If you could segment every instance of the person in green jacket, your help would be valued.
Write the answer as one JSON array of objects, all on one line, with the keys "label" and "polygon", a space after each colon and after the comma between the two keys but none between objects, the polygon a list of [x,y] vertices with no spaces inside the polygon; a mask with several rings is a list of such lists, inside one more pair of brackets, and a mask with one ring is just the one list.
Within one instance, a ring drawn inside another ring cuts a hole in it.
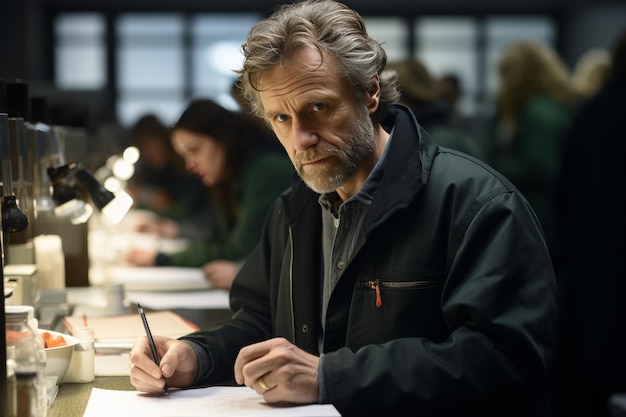
[{"label": "person in green jacket", "polygon": [[299,174],[270,209],[261,238],[235,278],[229,294],[233,317],[217,326],[176,339],[154,336],[161,363],[154,363],[146,336],[137,339],[130,353],[130,381],[140,392],[163,392],[165,385],[172,388],[234,383],[252,388],[270,406],[284,407],[289,404],[332,404],[342,416],[549,416],[550,410],[548,386],[556,318],[556,280],[539,222],[524,196],[503,176],[483,162],[464,153],[438,145],[420,125],[409,108],[398,103],[397,74],[386,69],[386,55],[380,44],[368,36],[362,17],[344,4],[330,0],[308,0],[283,6],[269,18],[254,25],[244,46],[243,87],[255,113],[269,122]]},{"label": "person in green jacket", "polygon": [[560,149],[571,122],[572,115],[580,99],[571,82],[568,68],[554,49],[539,41],[522,40],[510,43],[503,50],[498,62],[500,82],[497,94],[497,109],[490,136],[487,141],[487,161],[516,185],[529,201],[538,216],[544,230],[553,261],[557,261],[560,246],[555,195],[557,180],[561,167]]},{"label": "person in green jacket", "polygon": [[177,253],[167,254],[139,248],[130,250],[124,258],[128,263],[138,266],[172,266],[202,267],[208,280],[217,288],[229,288],[242,260],[248,256],[261,236],[262,225],[268,210],[275,198],[289,186],[294,172],[292,164],[281,150],[275,137],[260,129],[245,114],[232,112],[209,99],[199,99],[191,102],[173,127],[171,140],[175,150],[184,158],[186,169],[199,178],[210,190],[217,224],[212,239],[206,242],[191,242],[187,248]]}]

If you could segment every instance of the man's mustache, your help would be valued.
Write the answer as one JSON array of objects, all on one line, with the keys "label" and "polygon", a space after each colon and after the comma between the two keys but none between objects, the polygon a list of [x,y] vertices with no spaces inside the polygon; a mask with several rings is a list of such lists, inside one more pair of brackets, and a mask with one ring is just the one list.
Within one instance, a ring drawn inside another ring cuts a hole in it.
[{"label": "man's mustache", "polygon": [[304,151],[297,152],[295,155],[295,159],[296,163],[300,164],[304,164],[336,155],[340,151],[336,148],[332,147],[326,147],[320,148],[308,149]]}]

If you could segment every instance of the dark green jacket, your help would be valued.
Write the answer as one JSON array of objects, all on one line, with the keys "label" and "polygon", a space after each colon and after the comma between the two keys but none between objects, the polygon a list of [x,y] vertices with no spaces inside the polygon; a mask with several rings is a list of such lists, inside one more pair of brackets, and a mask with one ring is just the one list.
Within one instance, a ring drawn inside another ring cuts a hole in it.
[{"label": "dark green jacket", "polygon": [[199,267],[212,260],[226,260],[239,261],[249,255],[260,238],[264,220],[275,199],[288,187],[294,174],[293,165],[283,151],[266,151],[255,157],[245,166],[238,182],[236,193],[238,212],[237,222],[231,227],[227,226],[226,216],[216,208],[217,218],[216,236],[210,241],[205,243],[194,242],[185,250],[170,255],[160,254],[157,258],[157,265],[170,265],[188,267]]},{"label": "dark green jacket", "polygon": [[[482,162],[452,150],[439,148],[418,125],[407,108],[394,105],[390,122],[396,125],[381,181],[364,222],[364,231],[352,258],[340,266],[344,272],[331,296],[327,312],[323,365],[320,370],[332,403],[344,415],[456,415],[541,416],[550,413],[546,388],[555,317],[555,280],[547,249],[535,215],[522,195],[509,182]],[[297,179],[289,192],[285,193],[272,209],[259,244],[238,275],[231,290],[231,306],[235,313],[232,320],[213,331],[190,336],[205,345],[213,362],[200,383],[232,379],[234,361],[241,346],[274,336],[282,336],[308,351],[319,354],[321,274],[321,220],[318,196]],[[382,305],[376,306],[377,283]]]},{"label": "dark green jacket", "polygon": [[528,101],[520,111],[518,126],[509,145],[500,147],[493,143],[488,162],[510,180],[527,198],[540,221],[550,250],[553,257],[559,252],[558,216],[555,197],[558,175],[561,169],[560,150],[571,121],[572,109],[544,95],[540,95]]}]

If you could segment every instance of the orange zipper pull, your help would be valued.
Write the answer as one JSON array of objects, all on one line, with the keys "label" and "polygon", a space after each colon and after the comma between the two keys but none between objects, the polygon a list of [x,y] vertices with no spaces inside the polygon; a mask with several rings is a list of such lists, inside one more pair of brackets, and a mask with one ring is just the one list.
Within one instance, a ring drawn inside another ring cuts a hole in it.
[{"label": "orange zipper pull", "polygon": [[376,299],[375,304],[378,309],[382,306],[382,298],[380,290],[380,281],[381,280],[377,279],[372,281],[368,281],[368,285],[375,290],[376,294]]}]

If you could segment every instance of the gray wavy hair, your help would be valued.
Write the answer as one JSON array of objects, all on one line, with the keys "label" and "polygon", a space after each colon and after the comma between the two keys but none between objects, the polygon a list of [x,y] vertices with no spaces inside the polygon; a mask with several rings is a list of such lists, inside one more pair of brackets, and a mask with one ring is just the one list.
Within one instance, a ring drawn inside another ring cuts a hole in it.
[{"label": "gray wavy hair", "polygon": [[301,2],[279,6],[270,17],[255,24],[249,32],[247,40],[242,46],[244,57],[243,69],[238,71],[240,86],[245,97],[250,103],[254,114],[263,118],[264,110],[259,95],[259,81],[265,72],[289,59],[297,51],[303,47],[311,47],[317,49],[322,56],[332,56],[337,59],[344,73],[349,80],[355,97],[362,98],[365,93],[374,90],[377,76],[380,78],[381,98],[379,107],[373,117],[379,122],[385,116],[390,104],[399,100],[400,96],[396,72],[392,70],[384,70],[387,62],[387,55],[379,43],[368,36],[364,21],[358,13],[341,3],[330,0],[306,0]]}]

